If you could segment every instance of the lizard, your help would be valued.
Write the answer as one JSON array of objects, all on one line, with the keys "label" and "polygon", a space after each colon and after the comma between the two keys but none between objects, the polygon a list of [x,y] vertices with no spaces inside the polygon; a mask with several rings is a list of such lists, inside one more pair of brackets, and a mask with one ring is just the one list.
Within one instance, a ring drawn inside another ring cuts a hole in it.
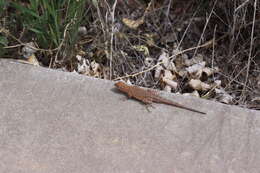
[{"label": "lizard", "polygon": [[141,88],[137,86],[132,86],[125,83],[121,81],[115,83],[116,88],[120,91],[128,95],[129,98],[133,98],[142,102],[145,104],[151,105],[154,101],[156,103],[161,103],[177,107],[191,111],[202,114],[206,114],[205,112],[199,111],[185,106],[173,101],[166,99],[162,97],[156,92],[152,90],[148,89],[148,90]]}]

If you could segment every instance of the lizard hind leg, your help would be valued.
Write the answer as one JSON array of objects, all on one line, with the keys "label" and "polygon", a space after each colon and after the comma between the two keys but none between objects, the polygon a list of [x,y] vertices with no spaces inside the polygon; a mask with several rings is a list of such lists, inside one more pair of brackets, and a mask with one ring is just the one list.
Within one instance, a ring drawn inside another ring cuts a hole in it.
[{"label": "lizard hind leg", "polygon": [[[146,110],[149,112],[151,112],[149,108],[151,105],[145,105]],[[152,105],[152,107],[153,107],[153,106]]]},{"label": "lizard hind leg", "polygon": [[153,98],[147,97],[146,97],[142,99],[142,102],[148,105],[151,105],[153,100],[151,99]]},{"label": "lizard hind leg", "polygon": [[145,103],[144,101],[145,107],[149,113],[150,111],[151,113],[150,108],[156,108],[151,104],[153,103]]},{"label": "lizard hind leg", "polygon": [[149,107],[155,108],[152,104],[152,99],[150,98],[144,98],[146,99],[142,99],[143,104],[144,103],[146,108],[148,112],[152,112],[149,110]]}]

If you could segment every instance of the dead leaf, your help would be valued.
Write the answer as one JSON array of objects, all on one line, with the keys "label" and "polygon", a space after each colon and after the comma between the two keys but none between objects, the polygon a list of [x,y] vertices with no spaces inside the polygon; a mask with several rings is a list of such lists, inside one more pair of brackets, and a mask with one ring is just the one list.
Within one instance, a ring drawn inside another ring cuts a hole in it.
[{"label": "dead leaf", "polygon": [[91,71],[88,60],[84,59],[83,60],[81,56],[77,56],[77,59],[80,61],[83,61],[81,62],[79,62],[77,65],[77,70],[79,74],[83,74],[89,76],[90,76],[91,72]]},{"label": "dead leaf", "polygon": [[147,47],[144,45],[137,45],[132,47],[134,48],[134,49],[139,52],[143,52],[145,56],[148,56],[149,55],[149,51],[148,47]]},{"label": "dead leaf", "polygon": [[199,54],[193,58],[189,59],[187,57],[182,59],[184,59],[184,64],[187,66],[192,66],[193,64],[197,64],[203,62],[203,55]]},{"label": "dead leaf", "polygon": [[35,66],[40,66],[39,62],[34,54],[32,54],[32,55],[28,57],[27,61],[31,64]]},{"label": "dead leaf", "polygon": [[22,49],[22,54],[25,59],[29,59],[29,57],[33,55],[33,54],[37,52],[37,50],[35,48],[35,44],[32,42],[28,42],[30,43],[26,43],[24,47]]},{"label": "dead leaf", "polygon": [[198,63],[188,67],[185,69],[187,70],[189,74],[194,74],[200,71],[202,72],[203,68],[205,67],[206,63],[205,61]]},{"label": "dead leaf", "polygon": [[252,100],[252,102],[259,102],[260,104],[260,97],[254,97]]},{"label": "dead leaf", "polygon": [[232,103],[233,99],[234,98],[230,95],[222,88],[221,89],[215,88],[215,92],[217,97],[217,100],[223,103],[229,104]]},{"label": "dead leaf", "polygon": [[155,34],[144,34],[146,38],[146,44],[151,47],[152,46],[156,45],[155,44],[155,41],[154,40]]},{"label": "dead leaf", "polygon": [[172,80],[168,79],[170,78],[163,77],[162,79],[163,83],[164,81],[166,85],[164,86],[166,87],[170,87],[172,89],[176,90],[178,86],[178,83],[176,81]]},{"label": "dead leaf", "polygon": [[197,64],[193,64],[192,66],[186,68],[186,69],[190,75],[192,77],[190,78],[196,79],[200,79],[202,75],[203,69],[205,68],[206,62],[204,61],[202,62]]},{"label": "dead leaf", "polygon": [[167,92],[171,92],[171,86],[167,85],[162,89]]},{"label": "dead leaf", "polygon": [[159,79],[162,73],[163,67],[161,66],[157,66],[155,70],[155,76],[154,74],[155,79]]},{"label": "dead leaf", "polygon": [[146,67],[150,67],[154,65],[154,59],[150,57],[146,57],[144,63]]},{"label": "dead leaf", "polygon": [[101,78],[101,71],[102,73],[101,65],[98,63],[94,61],[92,61],[91,64],[92,72],[92,76],[96,77],[97,78]]},{"label": "dead leaf", "polygon": [[163,66],[167,68],[168,67],[170,62],[169,59],[169,54],[167,52],[163,51],[161,55],[160,55],[158,59],[158,63],[162,63]]},{"label": "dead leaf", "polygon": [[140,25],[144,23],[144,17],[142,17],[136,20],[129,19],[125,18],[122,19],[122,22],[127,26],[132,29],[137,29]]},{"label": "dead leaf", "polygon": [[191,79],[189,82],[189,86],[195,90],[200,91],[207,91],[212,88],[211,85],[208,84],[196,79]]},{"label": "dead leaf", "polygon": [[184,78],[185,77],[189,74],[188,73],[186,70],[181,69],[181,70],[175,72],[178,74],[178,75]]},{"label": "dead leaf", "polygon": [[191,93],[184,93],[183,95],[187,96],[191,96],[200,97],[199,92],[196,90],[195,90]]}]

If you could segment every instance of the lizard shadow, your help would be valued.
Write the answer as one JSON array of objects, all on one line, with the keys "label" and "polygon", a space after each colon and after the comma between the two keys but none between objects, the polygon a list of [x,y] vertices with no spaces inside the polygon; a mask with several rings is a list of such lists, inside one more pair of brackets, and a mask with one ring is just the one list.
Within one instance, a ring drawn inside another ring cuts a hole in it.
[{"label": "lizard shadow", "polygon": [[[120,94],[123,94],[123,93],[118,90],[118,89],[114,87],[115,88],[110,89],[112,92]],[[124,94],[124,95],[125,95],[126,94]]]}]

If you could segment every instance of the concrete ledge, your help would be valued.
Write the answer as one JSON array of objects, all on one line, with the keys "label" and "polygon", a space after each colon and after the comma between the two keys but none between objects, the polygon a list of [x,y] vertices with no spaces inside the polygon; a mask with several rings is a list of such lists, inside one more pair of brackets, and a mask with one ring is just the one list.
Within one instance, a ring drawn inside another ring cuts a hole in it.
[{"label": "concrete ledge", "polygon": [[176,101],[207,112],[205,116],[177,108],[159,104],[155,104],[155,108],[149,113],[143,105],[133,100],[123,101],[124,96],[115,92],[112,82],[90,78],[83,76],[20,64],[0,59],[0,168],[0,172],[5,173],[100,173],[104,172],[153,173],[222,173],[226,172],[235,173],[260,173],[260,111],[249,110],[205,100],[163,93],[167,97]]}]

